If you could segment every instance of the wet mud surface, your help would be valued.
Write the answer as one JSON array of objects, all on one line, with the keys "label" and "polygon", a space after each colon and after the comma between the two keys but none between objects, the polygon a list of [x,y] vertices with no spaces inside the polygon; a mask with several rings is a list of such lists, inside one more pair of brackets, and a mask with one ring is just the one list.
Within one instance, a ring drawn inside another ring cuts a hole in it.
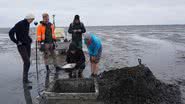
[{"label": "wet mud surface", "polygon": [[95,86],[93,82],[93,79],[92,81],[90,80],[84,80],[79,79],[75,80],[57,80],[51,90],[51,92],[60,93],[95,93]]},{"label": "wet mud surface", "polygon": [[[131,90],[132,96],[127,98],[136,101],[140,101],[145,102],[144,98],[148,99],[152,103],[154,99],[158,99],[155,95],[164,96],[158,101],[162,101],[162,104],[168,104],[169,102],[174,103],[167,99],[169,99],[171,95],[176,99],[178,99],[179,94],[177,89],[180,89],[181,95],[181,100],[185,103],[185,69],[185,31],[185,25],[175,26],[132,26],[100,27],[88,27],[87,31],[96,33],[101,39],[103,44],[103,54],[100,63],[100,69],[99,73],[106,71],[120,69],[127,69],[123,67],[129,67],[138,65],[137,59],[139,58],[142,59],[142,63],[147,65],[150,69],[155,77],[154,79],[150,78],[155,81],[154,82],[159,84],[160,88],[168,89],[172,90],[172,94],[167,91],[162,91],[158,88],[148,87],[159,91],[164,92],[164,94],[159,95],[154,92],[154,98],[151,98],[149,89],[145,92],[148,94],[148,98],[140,92],[137,95],[142,95],[141,98],[135,96]],[[45,66],[42,61],[39,65],[39,84],[37,84],[36,72],[35,65],[35,54],[34,50],[36,45],[32,44],[32,52],[31,63],[32,63],[29,74],[29,79],[34,82],[30,85],[32,85],[32,89],[24,89],[22,82],[22,61],[16,49],[16,45],[11,42],[8,37],[7,33],[8,29],[1,31],[0,29],[0,64],[1,68],[0,77],[0,103],[5,104],[25,104],[31,100],[33,104],[37,103],[38,89],[41,91],[47,86],[47,71],[45,70]],[[131,83],[131,86],[126,86],[123,88],[133,87],[134,86],[132,81],[126,81],[125,77],[114,77],[117,78],[112,80],[111,81],[110,77],[105,77],[101,76],[104,78],[99,80],[103,88],[107,89],[108,96],[105,95],[103,90],[102,96],[105,96],[105,99],[112,97],[113,98],[118,95],[126,97],[126,92],[125,90],[119,86],[127,85],[123,83]],[[88,61],[86,67],[83,73],[84,77],[89,77],[91,73]],[[145,81],[149,83],[149,85],[153,83],[149,80],[142,80],[142,77],[138,79],[132,78],[136,82],[141,80],[141,86],[145,85]],[[59,73],[63,75],[58,78],[68,78],[68,76],[65,72],[61,71]],[[106,87],[102,81],[107,81],[108,79],[110,83],[106,83],[113,91],[109,92],[109,88]],[[124,94],[120,93],[116,94],[117,91],[114,92],[113,89],[117,90],[116,87],[120,90],[125,92]],[[55,79],[55,71],[51,70],[50,76]],[[118,102],[126,99],[118,97]],[[135,89],[134,91],[139,91],[144,88],[143,86],[139,89]],[[165,98],[165,93],[170,94],[170,95]],[[105,72],[104,76],[110,76]],[[84,51],[87,52],[85,45],[84,47]],[[177,97],[173,96],[176,92]],[[34,41],[35,37],[36,36],[32,36]],[[124,71],[120,71],[120,73],[124,73]],[[58,60],[65,60],[62,58]],[[118,75],[122,76],[121,74],[117,73]],[[123,81],[118,80],[117,79],[122,79]],[[116,102],[113,100],[109,102]],[[39,54],[40,57],[43,54]],[[157,81],[158,78],[161,81]],[[139,83],[135,84],[139,86]],[[115,81],[116,84],[112,83]],[[111,93],[113,95],[108,95]],[[127,104],[132,104],[132,102]],[[137,98],[134,100],[132,99]]]}]

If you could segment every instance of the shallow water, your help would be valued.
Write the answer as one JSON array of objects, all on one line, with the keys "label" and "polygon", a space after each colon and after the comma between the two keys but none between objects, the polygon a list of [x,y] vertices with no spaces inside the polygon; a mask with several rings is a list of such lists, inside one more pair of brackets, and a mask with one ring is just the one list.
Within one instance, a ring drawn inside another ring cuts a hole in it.
[{"label": "shallow water", "polygon": [[[86,29],[90,32],[94,32],[101,38],[103,45],[103,52],[102,59],[100,65],[100,72],[121,67],[129,66],[133,66],[138,64],[137,59],[140,58],[142,59],[142,63],[146,64],[152,71],[157,78],[165,82],[170,83],[175,83],[181,86],[182,92],[185,96],[185,84],[181,83],[185,81],[185,48],[185,26],[183,25],[179,26],[174,25],[170,26],[128,26],[106,27],[89,27]],[[26,95],[27,100],[30,100],[30,96],[35,103],[37,95],[38,85],[37,87],[36,74],[34,60],[32,61],[32,65],[30,71],[29,77],[33,82],[33,86],[32,90],[23,90],[22,79],[22,61],[18,53],[15,45],[10,41],[5,31],[1,32],[0,37],[0,64],[1,68],[0,77],[0,102],[3,104],[26,104],[24,95]],[[42,64],[39,68],[39,73],[40,81],[39,88],[43,89],[45,82],[46,72]],[[84,72],[84,76],[87,77],[90,75],[90,69],[88,64]],[[34,56],[31,57],[34,59]]]}]

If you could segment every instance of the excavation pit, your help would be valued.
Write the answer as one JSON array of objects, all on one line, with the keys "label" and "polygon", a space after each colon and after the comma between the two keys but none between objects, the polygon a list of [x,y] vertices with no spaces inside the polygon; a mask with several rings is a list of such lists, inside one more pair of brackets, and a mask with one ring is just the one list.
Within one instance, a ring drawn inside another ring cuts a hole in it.
[{"label": "excavation pit", "polygon": [[55,100],[60,99],[82,99],[86,100],[91,99],[96,99],[99,93],[98,87],[98,83],[97,83],[96,79],[59,79],[50,83],[48,88],[43,92],[43,96],[47,99],[57,99]]}]

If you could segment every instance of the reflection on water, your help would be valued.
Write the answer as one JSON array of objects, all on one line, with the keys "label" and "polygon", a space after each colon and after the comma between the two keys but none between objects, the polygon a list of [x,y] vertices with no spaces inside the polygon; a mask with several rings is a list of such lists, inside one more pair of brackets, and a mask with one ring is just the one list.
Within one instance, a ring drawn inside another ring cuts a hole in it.
[{"label": "reflection on water", "polygon": [[30,90],[33,88],[27,84],[23,83],[24,95],[26,103],[27,104],[33,104]]},{"label": "reflection on water", "polygon": [[[52,74],[50,70],[46,70],[46,76],[45,81],[45,85],[44,89],[46,89],[50,86],[49,85],[50,82],[59,78],[59,71],[57,71],[53,74],[55,75],[53,77]],[[53,78],[51,80],[51,75]]]}]

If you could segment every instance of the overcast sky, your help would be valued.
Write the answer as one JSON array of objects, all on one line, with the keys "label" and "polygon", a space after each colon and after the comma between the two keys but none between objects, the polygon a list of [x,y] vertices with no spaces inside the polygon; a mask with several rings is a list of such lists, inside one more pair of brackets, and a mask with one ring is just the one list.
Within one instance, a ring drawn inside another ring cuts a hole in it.
[{"label": "overcast sky", "polygon": [[185,24],[185,0],[0,0],[0,27],[7,27],[12,26],[18,21],[24,18],[26,14],[31,13],[36,14],[36,20],[39,21],[41,20],[41,15],[43,12],[47,12],[51,15],[56,13],[56,26],[68,26],[70,22],[72,22],[73,18],[75,14],[79,14],[81,17],[81,21],[86,25],[130,25],[165,24]]}]

